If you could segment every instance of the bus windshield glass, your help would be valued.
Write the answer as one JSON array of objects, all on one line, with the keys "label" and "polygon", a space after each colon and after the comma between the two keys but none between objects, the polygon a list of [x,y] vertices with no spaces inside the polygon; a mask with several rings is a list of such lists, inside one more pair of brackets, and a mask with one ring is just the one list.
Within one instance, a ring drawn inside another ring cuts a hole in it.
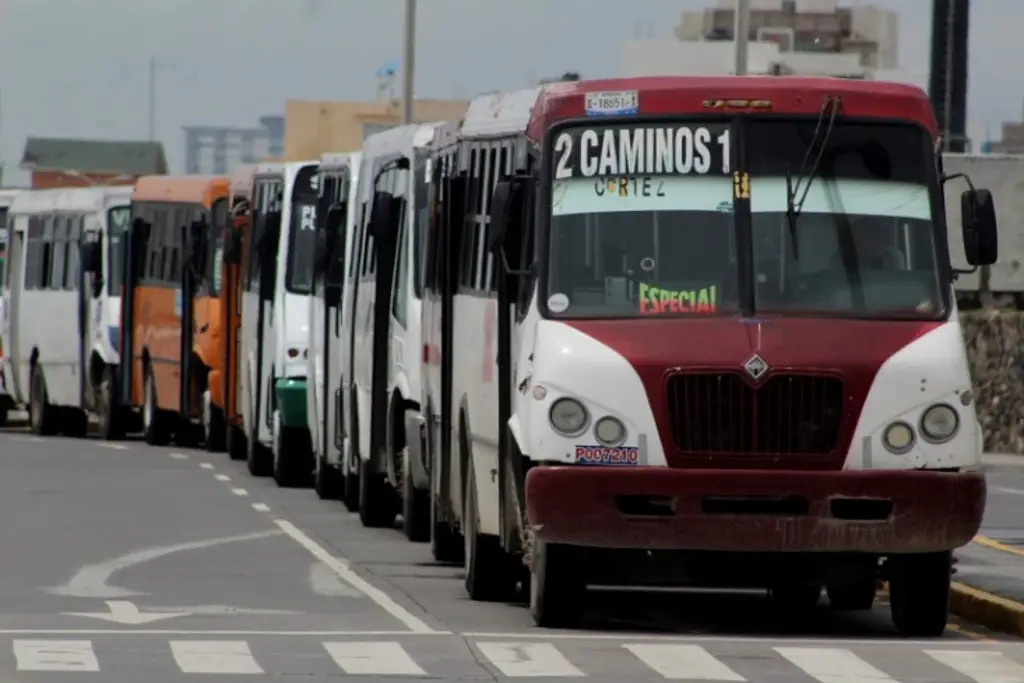
[{"label": "bus windshield glass", "polygon": [[726,123],[697,122],[639,126],[601,126],[566,129],[555,137],[552,157],[553,177],[546,303],[551,316],[617,318],[653,315],[700,316],[728,314],[738,311],[738,273],[733,215],[733,183],[729,168],[730,131]]},{"label": "bus windshield glass", "polygon": [[[811,146],[817,121],[813,119],[804,121],[752,121],[748,127],[747,152],[756,287],[755,308],[761,312],[798,313],[871,318],[939,318],[946,314],[949,294],[944,292],[932,209],[937,180],[932,142],[925,130],[909,125],[846,123],[838,119],[829,134],[816,172],[808,185],[808,172],[818,151],[814,150],[795,193],[800,211],[795,219],[787,219],[787,168],[793,183],[807,149]],[[827,126],[826,121],[819,133],[819,143]]]},{"label": "bus windshield glass", "polygon": [[108,229],[106,242],[108,255],[107,272],[107,292],[109,296],[120,296],[123,278],[124,254],[126,232],[130,224],[131,210],[130,206],[120,206],[108,209],[107,222]]},{"label": "bus windshield glass", "polygon": [[413,192],[414,218],[412,234],[411,252],[414,269],[413,274],[413,287],[414,295],[418,298],[422,298],[424,284],[423,280],[425,251],[424,244],[428,218],[428,192],[431,170],[429,152],[425,150],[417,150],[414,159]]},{"label": "bus windshield glass", "polygon": [[318,200],[319,180],[317,176],[317,166],[312,165],[301,168],[296,176],[293,192],[288,227],[289,232],[288,257],[285,282],[286,288],[289,292],[302,295],[308,295],[312,292],[316,238],[316,207]]}]

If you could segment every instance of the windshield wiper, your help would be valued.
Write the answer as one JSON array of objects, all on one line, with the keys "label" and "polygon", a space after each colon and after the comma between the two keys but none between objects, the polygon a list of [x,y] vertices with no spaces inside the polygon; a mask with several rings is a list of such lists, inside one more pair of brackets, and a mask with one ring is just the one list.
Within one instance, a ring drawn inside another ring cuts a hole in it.
[{"label": "windshield wiper", "polygon": [[[797,219],[801,213],[804,204],[821,162],[837,116],[841,102],[841,97],[826,95],[812,136],[794,181],[788,166],[786,170],[787,219],[791,243],[795,259],[799,260],[799,249],[797,233]],[[817,155],[805,179],[804,170],[817,145]]]}]

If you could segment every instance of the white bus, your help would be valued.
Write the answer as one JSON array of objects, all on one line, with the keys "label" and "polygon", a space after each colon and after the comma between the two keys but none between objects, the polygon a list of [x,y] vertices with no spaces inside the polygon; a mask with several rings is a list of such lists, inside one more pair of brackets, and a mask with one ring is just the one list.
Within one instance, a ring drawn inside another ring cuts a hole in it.
[{"label": "white bus", "polygon": [[[0,189],[0,282],[4,281],[3,276],[7,260],[7,250],[9,241],[8,218],[8,209],[20,190],[14,189]],[[12,398],[7,390],[4,375],[3,353],[2,340],[0,340],[0,427],[7,424],[9,412],[15,407]],[[3,301],[0,297],[0,319],[3,314]]]},{"label": "white bus", "polygon": [[89,412],[99,419],[101,436],[109,439],[121,436],[124,425],[114,416],[119,340],[121,282],[123,271],[123,232],[129,228],[131,186],[21,191],[7,211],[11,239],[5,276],[2,333],[8,390],[16,403],[27,406],[33,433],[83,436],[87,432]]},{"label": "white bus", "polygon": [[306,386],[309,310],[309,297],[312,286],[316,202],[318,198],[317,161],[259,164],[253,176],[251,238],[244,241],[248,255],[241,260],[248,265],[242,308],[242,391],[239,396],[247,440],[247,460],[249,472],[255,476],[272,475],[279,486],[307,486],[314,469],[307,423]]},{"label": "white bus", "polygon": [[429,173],[429,146],[440,123],[404,125],[369,137],[364,142],[359,192],[362,216],[356,235],[355,254],[348,270],[343,309],[348,325],[348,338],[343,346],[343,394],[349,404],[343,409],[347,447],[354,448],[359,460],[359,513],[363,524],[373,527],[390,526],[399,512],[404,516],[406,534],[412,541],[429,539],[429,478],[422,460],[422,420],[419,412],[421,355],[422,244]]},{"label": "white bus", "polygon": [[345,496],[346,473],[352,469],[343,463],[343,442],[341,436],[341,344],[346,330],[341,313],[345,268],[350,259],[355,226],[359,219],[358,202],[358,183],[361,153],[356,153],[324,154],[320,161],[319,176],[320,199],[317,208],[317,241],[314,262],[314,283],[310,307],[309,332],[310,336],[307,366],[307,421],[309,425],[314,459],[314,488],[320,499],[358,500],[357,480],[351,479],[352,491]]},{"label": "white bus", "polygon": [[[454,173],[437,180],[443,201],[429,232],[428,295],[451,299],[451,316],[439,326],[448,336],[451,395],[438,408],[449,413],[449,448],[433,449],[447,473],[437,491],[453,530],[465,536],[466,585],[473,600],[507,597],[528,568],[531,612],[537,625],[563,627],[580,622],[589,585],[683,585],[765,589],[774,601],[791,609],[810,609],[826,595],[831,610],[870,611],[879,579],[888,580],[891,618],[898,632],[911,637],[939,637],[947,627],[953,550],[970,542],[981,526],[986,494],[981,432],[955,296],[943,196],[953,191],[936,152],[938,136],[926,92],[901,84],[806,77],[657,77],[560,84],[473,100],[461,128]],[[995,264],[998,250],[993,194],[967,183],[960,196],[965,259],[973,268]],[[736,91],[756,99],[712,99]]]}]

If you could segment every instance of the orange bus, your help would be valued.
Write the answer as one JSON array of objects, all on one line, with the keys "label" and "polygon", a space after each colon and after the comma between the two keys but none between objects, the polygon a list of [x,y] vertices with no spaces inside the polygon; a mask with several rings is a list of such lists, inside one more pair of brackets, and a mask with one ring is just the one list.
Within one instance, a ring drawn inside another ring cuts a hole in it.
[{"label": "orange bus", "polygon": [[238,166],[231,174],[230,189],[231,212],[223,228],[224,257],[221,266],[220,307],[221,311],[221,322],[220,371],[214,370],[211,374],[209,385],[212,391],[214,405],[220,409],[226,426],[226,448],[232,460],[246,460],[246,437],[237,403],[239,380],[238,368],[241,345],[241,298],[243,289],[240,285],[239,274],[245,271],[245,264],[240,264],[243,242],[248,236],[251,223],[251,209],[250,204],[255,164]]},{"label": "orange bus", "polygon": [[193,446],[206,439],[215,448],[223,439],[223,429],[218,437],[215,425],[203,425],[204,405],[209,405],[209,373],[219,367],[221,231],[216,229],[226,223],[228,212],[228,178],[223,176],[148,176],[138,179],[132,195],[132,226],[122,305],[122,373],[123,404],[140,410],[144,440],[151,445],[162,445],[174,440],[179,446]]}]

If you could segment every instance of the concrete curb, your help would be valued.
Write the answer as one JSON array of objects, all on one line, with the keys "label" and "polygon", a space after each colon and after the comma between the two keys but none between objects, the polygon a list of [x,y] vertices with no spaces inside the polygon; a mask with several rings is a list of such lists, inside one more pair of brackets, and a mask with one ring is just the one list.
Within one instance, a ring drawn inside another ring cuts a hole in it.
[{"label": "concrete curb", "polygon": [[992,630],[1024,638],[1024,604],[957,582],[952,583],[950,598],[950,613],[972,621]]}]

